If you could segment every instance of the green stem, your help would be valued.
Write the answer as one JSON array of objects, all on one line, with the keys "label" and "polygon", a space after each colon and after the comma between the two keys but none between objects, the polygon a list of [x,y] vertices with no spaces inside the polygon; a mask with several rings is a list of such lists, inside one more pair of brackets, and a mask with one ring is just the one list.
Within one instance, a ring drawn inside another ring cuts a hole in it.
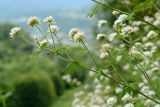
[{"label": "green stem", "polygon": [[4,107],[6,107],[6,103],[5,98],[2,100],[3,106]]},{"label": "green stem", "polygon": [[54,36],[51,31],[50,25],[49,24],[49,28],[52,40],[53,44],[53,48],[55,48]]},{"label": "green stem", "polygon": [[[107,75],[103,73],[100,74],[107,78],[119,84],[120,85],[125,86],[123,87],[127,87],[133,90],[134,91],[135,91],[148,99],[152,100],[154,102],[160,104],[160,102],[144,94],[138,90],[134,89],[128,85],[125,84],[114,79]],[[64,57],[59,53],[58,52],[58,57],[59,57],[63,60],[74,64],[85,69],[96,73],[97,71],[94,70],[86,67],[77,63],[76,63],[73,61]]]},{"label": "green stem", "polygon": [[110,66],[111,65],[113,68],[120,76],[125,83],[128,84],[127,80],[123,74],[120,74],[122,73],[118,70],[116,68],[111,62],[109,59]]},{"label": "green stem", "polygon": [[[62,42],[61,41],[56,34],[57,33],[53,33],[55,36],[60,45],[63,46]],[[66,52],[65,53],[68,58],[70,58],[69,54]]]},{"label": "green stem", "polygon": [[129,10],[127,11],[131,12],[131,10],[127,5],[126,1],[124,0],[123,0],[125,7]]},{"label": "green stem", "polygon": [[39,27],[37,26],[36,25],[37,30],[41,33],[42,37],[43,35],[44,37],[50,45],[51,47],[51,44],[47,38],[43,33]]},{"label": "green stem", "polygon": [[87,46],[85,44],[83,40],[81,42],[84,47],[84,49],[85,47],[88,52],[90,56],[97,68],[98,69],[99,69],[98,65],[95,60]]},{"label": "green stem", "polygon": [[[116,69],[116,68],[112,63],[110,59],[108,59],[110,64],[113,68],[120,76],[125,83],[128,84],[127,80],[125,76],[126,75],[121,74],[123,73]],[[112,58],[112,56],[110,52],[108,52],[111,58]]]},{"label": "green stem", "polygon": [[160,50],[158,45],[154,37],[153,39],[154,43],[157,47],[158,53],[160,53]]},{"label": "green stem", "polygon": [[149,86],[153,89],[151,90],[155,90],[154,91],[157,95],[158,96],[159,96],[157,92],[157,89],[155,89],[154,85],[153,85],[151,80],[147,73],[145,72],[140,64],[135,63],[133,59],[132,60],[132,61],[141,72],[145,77],[147,79]]},{"label": "green stem", "polygon": [[61,44],[62,46],[62,42],[61,41],[56,34],[55,32],[54,34],[56,38],[60,45]]},{"label": "green stem", "polygon": [[24,41],[32,46],[35,46],[33,43],[23,37],[23,35],[19,37],[23,40],[24,40]]}]

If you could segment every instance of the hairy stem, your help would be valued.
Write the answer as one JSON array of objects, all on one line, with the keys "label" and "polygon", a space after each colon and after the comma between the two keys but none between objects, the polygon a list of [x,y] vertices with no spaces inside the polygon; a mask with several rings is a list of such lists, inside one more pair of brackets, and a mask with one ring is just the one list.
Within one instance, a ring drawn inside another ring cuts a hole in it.
[{"label": "hairy stem", "polygon": [[44,37],[50,45],[51,47],[51,44],[47,38],[43,33],[39,27],[37,26],[36,25],[37,30],[41,33],[42,37],[43,35]]},{"label": "hairy stem", "polygon": [[99,69],[98,65],[95,60],[93,56],[90,51],[86,45],[83,40],[81,42],[82,44],[86,49],[90,56],[97,68],[98,69]]},{"label": "hairy stem", "polygon": [[52,32],[51,31],[50,25],[49,24],[49,28],[52,40],[53,44],[53,48],[55,48],[54,36]]}]

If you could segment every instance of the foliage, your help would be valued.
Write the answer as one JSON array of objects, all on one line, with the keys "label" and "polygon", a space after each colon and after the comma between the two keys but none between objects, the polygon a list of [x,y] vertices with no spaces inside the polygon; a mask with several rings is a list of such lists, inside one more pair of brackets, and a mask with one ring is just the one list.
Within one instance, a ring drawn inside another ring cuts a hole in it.
[{"label": "foliage", "polygon": [[56,93],[58,96],[62,95],[65,89],[65,84],[61,77],[62,76],[58,73],[60,72],[53,72],[51,75],[52,80],[55,85]]},{"label": "foliage", "polygon": [[[57,62],[52,62],[55,58],[50,56],[43,58],[44,54],[40,54],[38,58],[32,55],[33,50],[33,46],[29,45],[21,39],[19,38],[14,38],[14,40],[10,38],[9,37],[9,30],[15,26],[8,24],[1,24],[0,27],[0,42],[1,40],[0,47],[1,45],[0,54],[1,58],[2,58],[0,62],[0,70],[1,68],[0,75],[1,73],[0,78],[1,79],[0,84],[0,91],[1,89],[0,96],[0,105],[2,106],[4,102],[9,104],[14,102],[14,100],[20,100],[18,99],[12,99],[13,95],[12,97],[10,97],[11,93],[13,93],[15,85],[14,80],[21,81],[20,78],[24,77],[28,78],[28,75],[32,75],[33,73],[33,78],[36,74],[32,72],[35,72],[38,74],[45,71],[45,75],[49,75],[49,79],[50,77],[52,81],[51,83],[55,88],[54,93],[59,96],[63,94],[63,91],[67,90],[66,89],[66,85],[67,85],[62,79],[62,75],[66,74],[63,70],[62,68],[67,65],[67,64],[61,61],[62,60],[57,60]],[[84,80],[85,76],[85,71],[80,72],[78,71],[74,71],[76,72],[72,72],[73,76],[73,77],[77,77],[82,80]],[[22,33],[27,40],[31,40],[29,34],[24,31]],[[70,51],[79,50],[79,48],[68,48]],[[22,81],[25,83],[29,82],[26,78]],[[19,85],[19,89],[24,85],[26,84],[21,84],[23,85]],[[40,79],[41,79],[41,76],[35,78]],[[35,91],[32,89],[30,89],[30,91]],[[29,96],[30,98],[31,94],[28,94]],[[10,100],[7,100],[9,96]],[[22,94],[24,93],[20,93],[18,94]],[[55,100],[55,99],[56,98],[52,99]],[[50,85],[50,80],[49,83]],[[18,102],[21,103],[23,102]]]},{"label": "foliage", "polygon": [[82,87],[75,87],[77,88],[72,88],[68,90],[65,90],[67,91],[54,102],[56,103],[52,103],[54,104],[50,107],[60,107],[58,106],[67,107],[71,107],[72,106],[73,94],[78,91],[80,91]]},{"label": "foliage", "polygon": [[53,102],[56,97],[56,93],[54,88],[55,88],[51,80],[51,79],[47,73],[43,72],[29,72],[28,74],[22,75],[15,79],[15,83],[14,90],[12,96],[8,99],[9,101],[8,107],[41,107],[49,107],[52,102]]},{"label": "foliage", "polygon": [[[96,38],[99,42],[98,46],[88,45],[89,43],[85,38],[85,34],[77,28],[73,28],[69,31],[69,35],[71,39],[75,41],[78,44],[70,44],[74,46],[72,47],[78,46],[82,47],[72,50],[67,49],[72,46],[65,45],[59,38],[57,34],[59,29],[54,20],[51,16],[45,18],[45,22],[44,22],[47,26],[49,34],[44,34],[40,28],[40,20],[37,16],[30,17],[27,24],[31,27],[35,28],[42,34],[42,38],[40,37],[34,39],[35,43],[31,45],[33,45],[38,51],[35,52],[35,56],[47,55],[62,65],[61,71],[65,71],[60,74],[64,74],[69,72],[71,75],[67,74],[62,77],[68,84],[70,89],[72,83],[81,84],[75,77],[81,80],[89,83],[85,86],[83,90],[79,92],[74,95],[75,98],[72,103],[72,107],[95,106],[122,106],[126,107],[143,106],[159,106],[160,91],[159,88],[160,84],[158,83],[160,74],[159,71],[160,60],[159,58],[160,46],[159,48],[160,42],[159,34],[160,26],[160,15],[156,6],[158,2],[155,0],[141,0],[143,1],[135,0],[121,0],[123,1],[115,0],[111,0],[103,2],[95,0],[92,0],[98,5],[91,12],[88,16],[92,16],[99,8],[102,13],[100,17],[108,20],[109,25],[106,20],[100,20],[97,25],[99,33]],[[63,91],[63,86],[59,80],[59,74],[54,74],[53,78],[53,80],[58,87]],[[13,38],[18,37],[19,30],[11,30]],[[113,32],[106,34],[106,27],[108,32]],[[65,65],[67,69],[62,70]],[[57,95],[61,94],[58,90]],[[63,62],[59,61],[59,59],[65,61]],[[88,70],[88,74],[84,72]],[[85,81],[85,77],[88,77],[86,81]],[[83,96],[87,96],[84,100]],[[78,71],[77,74],[73,72]],[[103,11],[107,13],[105,15]],[[56,84],[58,80],[59,84]]]}]

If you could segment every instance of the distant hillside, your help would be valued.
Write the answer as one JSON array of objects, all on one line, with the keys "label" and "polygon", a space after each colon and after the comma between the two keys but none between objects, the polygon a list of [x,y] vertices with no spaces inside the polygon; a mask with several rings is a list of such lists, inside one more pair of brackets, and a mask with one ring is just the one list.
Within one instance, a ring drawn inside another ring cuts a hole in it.
[{"label": "distant hillside", "polygon": [[[89,10],[90,9],[75,10],[71,10],[59,9],[57,10],[51,10],[45,11],[47,10],[33,12],[31,11],[28,13],[21,12],[13,13],[11,12],[10,16],[4,15],[3,14],[0,18],[0,22],[6,22],[18,24],[24,27],[26,27],[26,24],[28,17],[33,16],[37,16],[41,18],[41,19],[45,18],[45,17],[50,15],[53,16],[56,22],[56,23],[61,29],[64,33],[68,32],[69,29],[73,27],[78,27],[82,29],[89,30],[89,28],[92,24],[92,20],[89,18],[87,18],[87,14]],[[85,31],[88,32],[90,31]]]}]

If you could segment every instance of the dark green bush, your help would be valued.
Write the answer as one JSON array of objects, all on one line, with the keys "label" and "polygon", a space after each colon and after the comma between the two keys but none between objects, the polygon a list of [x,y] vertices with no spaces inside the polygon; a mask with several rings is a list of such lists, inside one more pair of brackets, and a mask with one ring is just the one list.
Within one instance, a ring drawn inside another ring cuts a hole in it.
[{"label": "dark green bush", "polygon": [[53,72],[53,74],[51,75],[54,85],[55,83],[56,94],[59,96],[62,94],[65,89],[65,84],[61,77],[61,74],[58,72]]},{"label": "dark green bush", "polygon": [[13,93],[13,95],[9,98],[8,103],[8,107],[49,107],[50,105],[54,100],[54,99],[56,96],[55,88],[52,82],[50,77],[47,73],[43,72],[31,72],[17,78],[15,82],[15,87]]}]

